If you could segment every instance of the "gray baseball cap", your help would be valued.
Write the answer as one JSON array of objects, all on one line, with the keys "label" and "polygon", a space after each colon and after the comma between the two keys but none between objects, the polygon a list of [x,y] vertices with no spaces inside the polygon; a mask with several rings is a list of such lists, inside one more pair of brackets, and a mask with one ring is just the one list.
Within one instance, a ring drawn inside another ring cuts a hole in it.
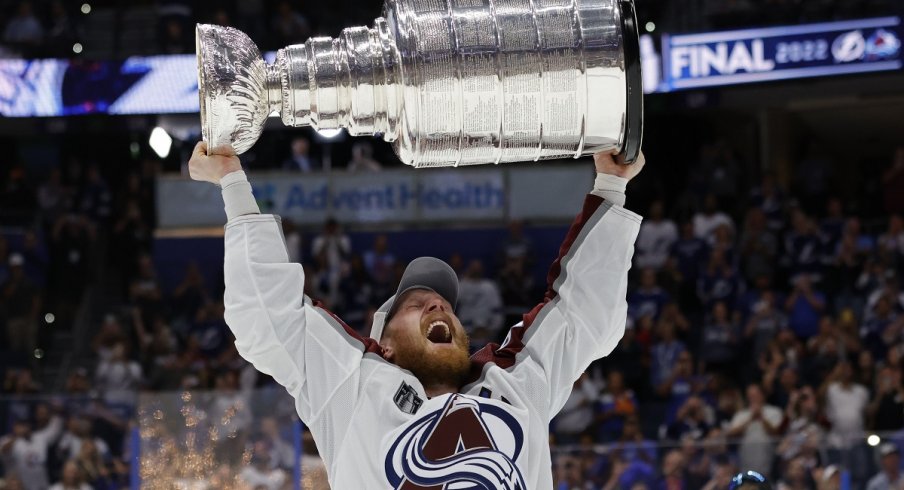
[{"label": "gray baseball cap", "polygon": [[408,291],[416,289],[425,289],[435,292],[445,299],[455,308],[459,293],[459,281],[456,273],[448,264],[441,260],[433,257],[421,257],[411,261],[404,271],[396,293],[381,306],[374,315],[374,319],[371,330],[370,337],[378,341],[381,339],[385,325],[394,313],[395,301]]}]

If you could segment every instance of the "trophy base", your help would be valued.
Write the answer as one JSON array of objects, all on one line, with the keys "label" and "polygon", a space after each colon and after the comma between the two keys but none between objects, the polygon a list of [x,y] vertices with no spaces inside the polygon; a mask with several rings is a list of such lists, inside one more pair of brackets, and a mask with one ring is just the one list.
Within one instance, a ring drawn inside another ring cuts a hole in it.
[{"label": "trophy base", "polygon": [[626,164],[634,163],[639,156],[641,150],[643,129],[643,87],[640,55],[639,34],[633,0],[620,0],[619,5],[621,13],[622,34],[626,75],[626,104],[625,139],[621,154]]}]

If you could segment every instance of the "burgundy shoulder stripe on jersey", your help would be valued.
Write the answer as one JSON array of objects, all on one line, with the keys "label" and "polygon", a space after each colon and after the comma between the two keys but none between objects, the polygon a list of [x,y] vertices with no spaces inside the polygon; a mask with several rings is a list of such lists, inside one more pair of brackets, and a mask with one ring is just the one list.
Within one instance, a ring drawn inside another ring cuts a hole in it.
[{"label": "burgundy shoulder stripe on jersey", "polygon": [[311,299],[313,306],[318,309],[324,312],[331,318],[336,321],[338,325],[344,329],[345,333],[362,344],[364,353],[374,353],[382,357],[383,355],[383,348],[377,341],[369,337],[364,337],[347,324],[339,317],[331,311],[326,308],[323,302],[319,300]]},{"label": "burgundy shoulder stripe on jersey", "polygon": [[577,215],[560,247],[558,258],[552,263],[547,276],[547,288],[543,301],[523,316],[522,325],[511,328],[507,341],[503,346],[495,343],[488,344],[471,356],[471,370],[468,383],[475,381],[479,378],[485,364],[492,362],[503,368],[508,368],[514,365],[517,355],[524,347],[523,340],[524,336],[544,306],[555,298],[557,294],[553,286],[561,273],[562,260],[567,255],[583,228],[603,203],[605,199],[589,193],[585,199],[581,212]]}]

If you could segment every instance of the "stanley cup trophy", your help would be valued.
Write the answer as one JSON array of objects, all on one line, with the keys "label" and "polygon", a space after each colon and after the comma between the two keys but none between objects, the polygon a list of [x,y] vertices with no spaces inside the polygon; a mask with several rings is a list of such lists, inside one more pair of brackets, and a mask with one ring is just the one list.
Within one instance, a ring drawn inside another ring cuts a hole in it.
[{"label": "stanley cup trophy", "polygon": [[640,152],[643,118],[641,69],[635,15],[632,0],[386,0],[383,17],[376,19],[373,27],[346,27],[338,38],[318,37],[278,50],[273,65],[266,64],[255,44],[241,31],[227,27],[198,24],[196,34],[203,139],[213,148],[230,144],[238,154],[248,150],[260,136],[267,116],[278,114],[286,126],[312,126],[318,130],[344,128],[352,135],[384,135],[404,163],[417,167],[452,166],[576,157],[606,150],[618,150],[630,164]]}]

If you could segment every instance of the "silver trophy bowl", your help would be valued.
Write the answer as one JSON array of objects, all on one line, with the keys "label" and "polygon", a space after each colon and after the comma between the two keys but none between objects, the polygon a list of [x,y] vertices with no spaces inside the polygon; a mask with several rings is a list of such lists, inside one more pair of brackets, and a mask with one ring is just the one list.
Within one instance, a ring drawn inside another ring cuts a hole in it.
[{"label": "silver trophy bowl", "polygon": [[278,115],[285,125],[329,129],[344,128],[352,135],[383,135],[404,163],[417,167],[451,166],[578,157],[602,151],[617,150],[629,164],[639,155],[643,125],[642,88],[636,20],[632,0],[386,0],[383,17],[376,19],[373,27],[348,27],[336,38],[318,37],[278,50],[274,64],[266,65],[254,43],[243,32],[229,27],[198,25],[196,30],[202,133],[211,148],[231,146],[239,155],[250,148],[259,137],[268,115]]},{"label": "silver trophy bowl", "polygon": [[242,32],[234,28],[198,25],[196,39],[202,134],[204,141],[208,142],[211,149],[231,145],[236,153],[240,154],[248,150],[259,138],[268,115],[268,95],[266,91],[267,66],[255,44]]}]

